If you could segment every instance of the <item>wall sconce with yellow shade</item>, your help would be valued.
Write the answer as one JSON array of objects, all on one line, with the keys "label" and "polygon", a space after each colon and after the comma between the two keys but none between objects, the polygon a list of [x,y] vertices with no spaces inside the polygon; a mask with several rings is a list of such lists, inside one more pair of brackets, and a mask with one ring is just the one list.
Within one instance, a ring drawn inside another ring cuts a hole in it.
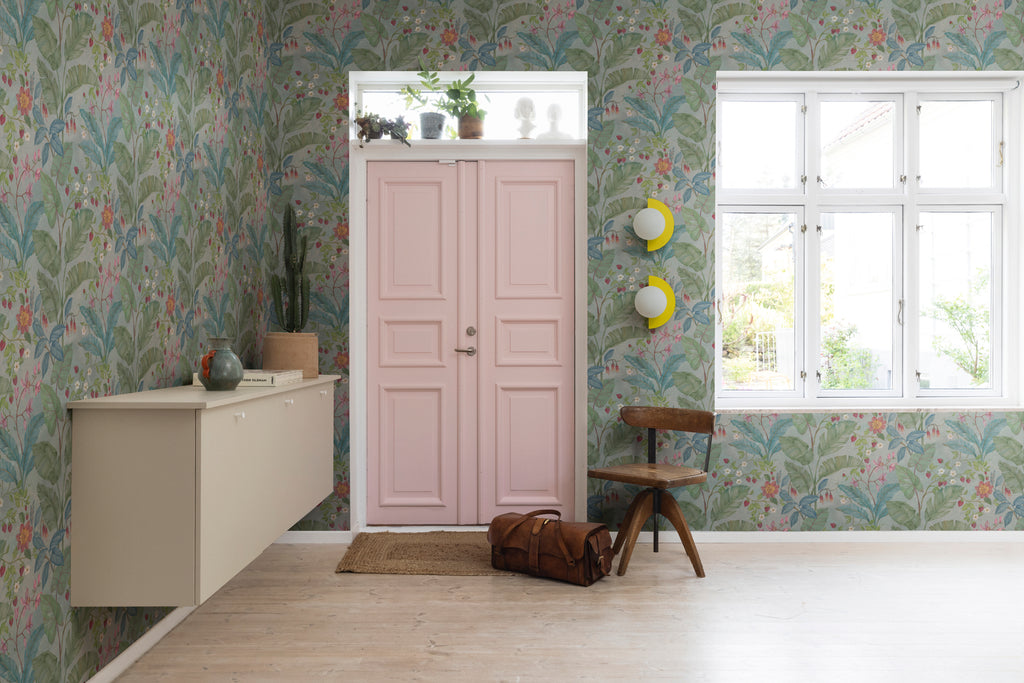
[{"label": "wall sconce with yellow shade", "polygon": [[[675,295],[670,285],[664,280],[655,276],[649,276],[647,286],[640,289],[635,298],[634,304],[638,313],[647,318],[649,330],[663,325],[671,319],[676,307]],[[673,235],[674,229],[674,218],[668,206],[656,199],[648,199],[647,207],[637,212],[634,221],[634,232],[639,238],[647,240],[647,251],[654,251],[665,246]]]},{"label": "wall sconce with yellow shade", "polygon": [[666,245],[674,233],[674,218],[668,206],[656,199],[648,199],[648,206],[637,213],[634,219],[634,231],[639,238],[647,240],[647,251],[654,251]]},{"label": "wall sconce with yellow shade", "polygon": [[648,326],[650,330],[663,325],[671,319],[676,307],[675,295],[670,285],[664,280],[655,276],[648,276],[648,285],[639,290],[635,298],[634,304],[638,313],[648,319]]}]

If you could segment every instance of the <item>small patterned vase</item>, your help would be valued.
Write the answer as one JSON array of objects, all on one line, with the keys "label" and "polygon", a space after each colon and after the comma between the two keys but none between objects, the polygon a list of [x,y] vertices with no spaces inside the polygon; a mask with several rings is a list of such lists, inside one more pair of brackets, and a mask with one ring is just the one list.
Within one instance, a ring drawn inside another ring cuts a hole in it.
[{"label": "small patterned vase", "polygon": [[201,358],[199,374],[200,381],[207,390],[216,391],[234,390],[243,378],[243,368],[240,359],[230,348],[227,338],[209,338],[210,351]]}]

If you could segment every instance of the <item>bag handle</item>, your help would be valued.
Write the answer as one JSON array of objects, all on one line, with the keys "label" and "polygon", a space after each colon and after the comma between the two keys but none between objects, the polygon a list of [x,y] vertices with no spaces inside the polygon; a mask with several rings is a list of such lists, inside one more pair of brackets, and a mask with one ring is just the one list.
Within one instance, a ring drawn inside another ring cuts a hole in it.
[{"label": "bag handle", "polygon": [[527,522],[534,517],[545,514],[555,515],[558,519],[555,520],[556,526],[556,537],[563,555],[569,566],[575,566],[575,560],[570,554],[562,536],[561,527],[561,515],[560,511],[553,509],[543,509],[524,513],[520,520],[511,525],[502,536],[499,542],[499,550],[503,550],[505,546],[505,542],[518,527]]}]

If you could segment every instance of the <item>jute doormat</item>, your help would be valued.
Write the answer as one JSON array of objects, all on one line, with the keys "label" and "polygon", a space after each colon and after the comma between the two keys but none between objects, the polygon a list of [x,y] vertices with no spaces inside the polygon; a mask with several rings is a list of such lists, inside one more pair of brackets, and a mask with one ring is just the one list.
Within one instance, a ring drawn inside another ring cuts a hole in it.
[{"label": "jute doormat", "polygon": [[490,546],[487,542],[485,532],[468,532],[433,531],[404,533],[386,532],[362,532],[357,535],[337,567],[336,572],[467,576],[478,575],[510,575],[510,572],[493,569],[490,559]]}]

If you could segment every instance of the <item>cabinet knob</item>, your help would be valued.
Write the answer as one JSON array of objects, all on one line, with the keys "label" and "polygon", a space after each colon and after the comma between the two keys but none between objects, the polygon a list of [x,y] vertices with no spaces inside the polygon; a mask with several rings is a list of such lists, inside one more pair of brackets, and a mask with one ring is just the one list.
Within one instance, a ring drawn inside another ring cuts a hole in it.
[{"label": "cabinet knob", "polygon": [[326,390],[322,390],[318,393],[320,393],[321,397],[327,397],[328,391]]},{"label": "cabinet knob", "polygon": [[234,413],[234,417],[239,420],[245,419],[246,416],[244,411]]},{"label": "cabinet knob", "polygon": [[289,398],[284,400],[285,405],[289,406],[293,405],[295,401],[294,400]]}]

